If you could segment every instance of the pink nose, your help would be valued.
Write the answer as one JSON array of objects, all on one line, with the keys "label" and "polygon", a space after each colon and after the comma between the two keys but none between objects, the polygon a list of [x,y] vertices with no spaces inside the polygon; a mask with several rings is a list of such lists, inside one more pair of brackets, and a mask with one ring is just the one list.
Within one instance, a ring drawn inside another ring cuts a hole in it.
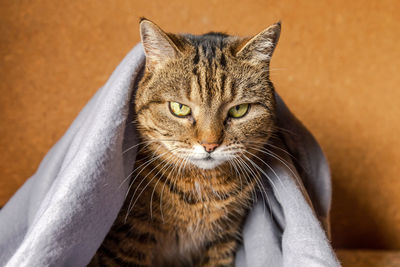
[{"label": "pink nose", "polygon": [[207,143],[203,143],[202,145],[207,152],[212,152],[220,145],[216,143],[210,143],[212,144]]}]

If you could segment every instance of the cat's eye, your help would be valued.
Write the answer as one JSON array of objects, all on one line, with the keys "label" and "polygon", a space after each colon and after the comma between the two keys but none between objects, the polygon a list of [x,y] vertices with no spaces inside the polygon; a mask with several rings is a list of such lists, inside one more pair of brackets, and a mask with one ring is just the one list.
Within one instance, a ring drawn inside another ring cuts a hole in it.
[{"label": "cat's eye", "polygon": [[176,102],[170,102],[169,105],[171,112],[172,113],[177,116],[180,117],[184,117],[190,115],[191,111],[190,107],[187,106],[183,104]]},{"label": "cat's eye", "polygon": [[235,106],[230,109],[228,113],[230,117],[236,118],[240,118],[246,115],[246,114],[248,110],[250,105],[248,104],[242,104]]}]

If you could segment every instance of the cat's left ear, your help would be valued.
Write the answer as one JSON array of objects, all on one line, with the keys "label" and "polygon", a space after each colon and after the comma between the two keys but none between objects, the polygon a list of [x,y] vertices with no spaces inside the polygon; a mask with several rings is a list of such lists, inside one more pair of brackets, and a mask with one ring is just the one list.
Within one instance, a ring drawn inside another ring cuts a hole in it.
[{"label": "cat's left ear", "polygon": [[238,48],[239,51],[236,53],[236,57],[249,62],[256,65],[265,62],[269,62],[272,56],[274,50],[278,42],[280,34],[281,28],[281,23],[279,22],[272,25],[252,38],[244,41]]},{"label": "cat's left ear", "polygon": [[179,50],[176,45],[170,37],[159,27],[154,23],[149,20],[142,18],[140,24],[140,31],[141,39],[144,50],[146,57],[146,66],[149,70],[153,70],[165,62],[178,56]]}]

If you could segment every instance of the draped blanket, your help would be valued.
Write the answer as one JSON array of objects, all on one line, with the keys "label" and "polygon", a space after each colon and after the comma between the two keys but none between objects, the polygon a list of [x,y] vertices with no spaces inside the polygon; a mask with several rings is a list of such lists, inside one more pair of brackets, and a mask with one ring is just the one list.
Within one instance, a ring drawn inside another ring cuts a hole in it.
[{"label": "draped blanket", "polygon": [[[142,45],[137,45],[123,60],[106,83],[92,98],[79,114],[65,134],[46,155],[35,174],[18,190],[0,212],[0,266],[86,266],[94,255],[111,227],[123,203],[129,185],[124,180],[132,171],[136,154],[135,148],[121,153],[138,143],[133,125],[132,96],[140,76],[139,74],[145,63]],[[327,238],[329,234],[329,214],[331,195],[330,173],[326,160],[317,142],[298,120],[291,113],[276,93],[278,126],[280,130],[270,147],[272,153],[262,166],[264,198],[260,196],[248,215],[243,231],[243,243],[236,256],[236,266],[340,266]]]}]

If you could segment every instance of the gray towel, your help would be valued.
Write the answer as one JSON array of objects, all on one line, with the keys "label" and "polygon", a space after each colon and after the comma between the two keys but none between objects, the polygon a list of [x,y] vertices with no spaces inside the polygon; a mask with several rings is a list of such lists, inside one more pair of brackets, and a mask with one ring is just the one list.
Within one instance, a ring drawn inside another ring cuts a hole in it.
[{"label": "gray towel", "polygon": [[[132,124],[131,97],[141,69],[144,64],[144,55],[141,45],[137,45],[123,60],[106,83],[93,97],[80,113],[65,134],[48,153],[41,163],[36,173],[21,187],[0,212],[0,266],[85,266],[91,259],[109,230],[123,203],[128,184],[124,179],[131,173],[136,153],[135,149],[122,153],[137,142]],[[273,151],[264,166],[260,166],[265,174],[264,188],[269,198],[260,197],[248,216],[243,232],[244,244],[237,253],[236,266],[340,266],[326,236],[329,231],[328,222],[331,193],[329,169],[319,146],[310,134],[290,113],[280,98],[276,95],[278,107],[279,138],[275,138]]]}]

